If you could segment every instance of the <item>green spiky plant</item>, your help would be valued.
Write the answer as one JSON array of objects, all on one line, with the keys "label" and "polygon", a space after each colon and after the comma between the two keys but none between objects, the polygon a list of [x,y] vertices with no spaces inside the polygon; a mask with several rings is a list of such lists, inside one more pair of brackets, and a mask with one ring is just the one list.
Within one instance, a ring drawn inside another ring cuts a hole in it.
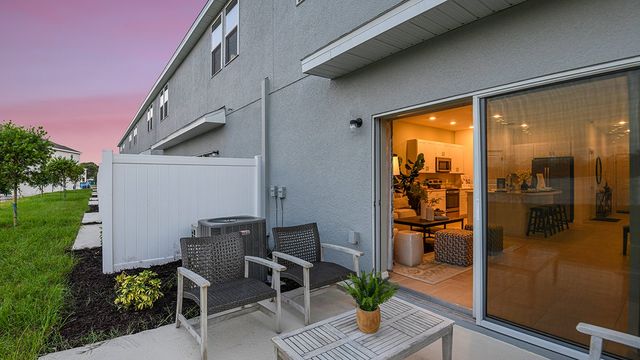
[{"label": "green spiky plant", "polygon": [[354,299],[361,310],[368,311],[374,311],[382,304],[392,298],[395,294],[398,288],[395,284],[390,283],[387,279],[383,279],[380,273],[372,272],[368,273],[363,271],[359,276],[353,274],[349,277],[350,283],[346,283],[343,287]]}]

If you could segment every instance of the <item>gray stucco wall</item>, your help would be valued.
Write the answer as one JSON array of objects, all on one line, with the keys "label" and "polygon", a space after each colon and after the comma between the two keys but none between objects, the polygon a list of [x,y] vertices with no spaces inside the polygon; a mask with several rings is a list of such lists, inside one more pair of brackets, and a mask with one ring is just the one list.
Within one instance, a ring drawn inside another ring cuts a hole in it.
[{"label": "gray stucco wall", "polygon": [[[360,249],[366,252],[363,267],[371,268],[373,256],[372,222],[371,115],[378,113],[517,81],[604,62],[640,55],[640,7],[635,0],[600,1],[596,0],[545,0],[529,1],[421,44],[339,79],[331,80],[301,74],[300,59],[333,39],[388,8],[399,1],[376,1],[342,2],[339,9],[325,1],[308,0],[296,8],[293,1],[240,1],[240,56],[214,78],[210,78],[209,41],[207,33],[170,81],[170,118],[158,126],[158,140],[205,113],[224,106],[232,109],[224,127],[167,150],[166,154],[190,155],[217,148],[223,156],[252,156],[260,152],[260,86],[262,78],[269,77],[271,81],[269,124],[271,155],[271,176],[266,183],[287,186],[288,196],[284,203],[285,225],[316,221],[325,241],[346,245],[349,229],[361,234]],[[348,130],[348,120],[356,117],[365,119],[363,127],[353,133]]]}]

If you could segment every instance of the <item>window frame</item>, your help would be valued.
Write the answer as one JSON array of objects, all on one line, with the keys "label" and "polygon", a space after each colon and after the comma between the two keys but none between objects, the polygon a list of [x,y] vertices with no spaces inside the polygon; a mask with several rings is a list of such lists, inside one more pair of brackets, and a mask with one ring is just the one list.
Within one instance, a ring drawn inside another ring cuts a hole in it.
[{"label": "window frame", "polygon": [[[211,44],[210,55],[211,65],[210,63],[211,75],[211,79],[239,56],[240,52],[240,7],[239,9],[240,0],[230,0],[225,5],[211,24],[210,28]],[[227,19],[228,11],[234,7],[237,7],[237,23],[233,28],[227,31],[228,24]],[[235,35],[236,38],[235,43],[236,54],[231,57],[227,55],[228,51],[227,41],[229,37]],[[220,23],[220,35],[221,37],[219,46],[213,47],[213,38],[214,26],[219,21]],[[215,71],[214,64],[214,58],[213,53],[219,47],[220,51],[219,60],[220,58],[220,68]]]},{"label": "window frame", "polygon": [[[216,18],[213,22],[211,26],[211,51],[210,49],[211,57],[211,76],[213,77],[222,70],[225,64],[224,63],[223,42],[224,44],[224,17],[222,11]],[[220,41],[218,45],[214,48],[213,38],[213,34],[215,29],[216,22],[219,22],[220,32]],[[214,70],[214,51],[219,48],[220,50],[219,58],[220,66],[218,70]]]},{"label": "window frame", "polygon": [[135,129],[134,127],[133,134],[133,144],[136,145],[137,143],[137,137],[138,131],[137,126]]},{"label": "window frame", "polygon": [[146,114],[147,130],[148,132],[152,132],[150,131],[153,130],[153,104],[151,104],[147,110]]},{"label": "window frame", "polygon": [[161,121],[165,120],[168,116],[168,104],[169,100],[168,95],[168,84],[166,84],[162,89],[160,92],[160,99],[159,97],[160,105],[160,119]]},{"label": "window frame", "polygon": [[[224,17],[223,26],[224,60],[225,66],[232,62],[236,58],[238,57],[240,52],[239,45],[240,10],[239,9],[239,0],[230,0],[225,6],[223,12]],[[234,7],[237,7],[237,24],[231,29],[227,30],[227,18],[229,10],[233,8],[232,3],[236,2],[235,3]],[[227,41],[230,36],[235,33],[236,35],[236,54],[232,57],[228,58],[228,52]]]}]

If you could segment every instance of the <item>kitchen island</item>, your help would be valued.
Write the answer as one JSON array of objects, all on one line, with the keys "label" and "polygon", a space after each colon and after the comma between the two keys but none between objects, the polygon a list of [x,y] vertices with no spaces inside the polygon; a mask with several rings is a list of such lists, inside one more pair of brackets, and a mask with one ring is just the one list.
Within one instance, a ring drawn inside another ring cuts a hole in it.
[{"label": "kitchen island", "polygon": [[[500,192],[492,191],[488,192],[488,223],[502,226],[504,230],[504,234],[508,236],[513,236],[526,237],[529,212],[530,208],[543,205],[558,204],[557,196],[563,193],[559,190],[552,190],[550,191],[526,192]],[[466,191],[469,198],[468,202],[470,214],[472,214],[473,195],[473,191]]]}]

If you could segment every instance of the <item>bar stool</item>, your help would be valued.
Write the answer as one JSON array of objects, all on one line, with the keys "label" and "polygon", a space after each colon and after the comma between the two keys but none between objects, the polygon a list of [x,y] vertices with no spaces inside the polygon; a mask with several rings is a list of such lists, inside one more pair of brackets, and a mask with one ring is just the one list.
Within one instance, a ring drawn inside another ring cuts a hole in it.
[{"label": "bar stool", "polygon": [[560,232],[564,230],[564,226],[563,222],[560,208],[556,205],[544,205],[548,212],[549,222],[550,229],[554,235],[556,232]]},{"label": "bar stool", "polygon": [[545,238],[549,235],[553,235],[553,229],[551,223],[550,211],[548,207],[540,206],[542,207],[533,207],[530,209],[527,230],[526,235],[528,236],[531,234],[539,233],[543,233]]}]

